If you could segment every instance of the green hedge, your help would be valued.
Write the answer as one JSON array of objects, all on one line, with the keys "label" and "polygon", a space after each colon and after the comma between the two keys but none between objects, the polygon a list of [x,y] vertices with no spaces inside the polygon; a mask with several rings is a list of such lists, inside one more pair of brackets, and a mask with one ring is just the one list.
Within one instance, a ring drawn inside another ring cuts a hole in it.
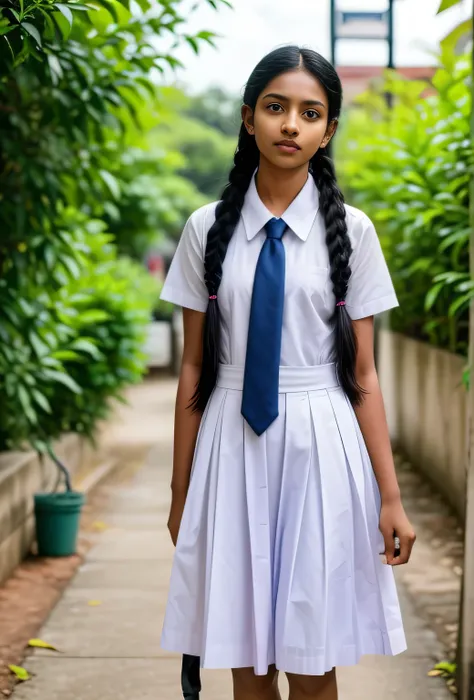
[{"label": "green hedge", "polygon": [[0,450],[31,444],[43,452],[47,442],[70,430],[92,438],[98,420],[107,417],[111,398],[120,398],[125,387],[140,380],[145,368],[145,357],[142,351],[145,331],[157,293],[157,284],[142,266],[125,258],[118,258],[110,236],[104,232],[103,222],[87,219],[73,210],[64,211],[65,224],[61,232],[65,240],[70,236],[74,244],[75,255],[58,261],[50,260],[52,284],[38,285],[23,275],[19,289],[12,288],[8,304],[3,309],[7,319],[0,325]]},{"label": "green hedge", "polygon": [[[474,163],[473,149],[470,141],[471,67],[469,57],[455,57],[446,51],[430,86],[423,82],[409,82],[393,72],[387,73],[383,85],[362,95],[356,107],[350,110],[343,128],[337,157],[348,201],[361,208],[374,220],[383,245],[401,307],[392,313],[391,322],[395,330],[454,352],[466,354],[468,339],[468,309],[474,286],[469,274],[469,179]],[[387,108],[385,95],[388,91],[393,95],[394,105],[392,109]]]},{"label": "green hedge", "polygon": [[111,399],[121,397],[124,387],[140,378],[146,365],[142,350],[145,330],[158,296],[158,286],[142,265],[118,256],[119,252],[142,259],[146,249],[171,227],[174,234],[193,208],[203,202],[196,188],[176,176],[176,156],[156,147],[151,152],[146,132],[155,127],[163,107],[155,74],[178,64],[177,46],[186,43],[197,53],[203,44],[213,44],[214,34],[209,31],[190,32],[188,21],[200,4],[217,9],[228,0],[199,0],[190,8],[184,0],[95,0],[81,1],[9,0],[0,9],[0,451],[32,445],[41,451],[51,451],[51,441],[67,430],[92,437],[98,420],[107,416]]}]

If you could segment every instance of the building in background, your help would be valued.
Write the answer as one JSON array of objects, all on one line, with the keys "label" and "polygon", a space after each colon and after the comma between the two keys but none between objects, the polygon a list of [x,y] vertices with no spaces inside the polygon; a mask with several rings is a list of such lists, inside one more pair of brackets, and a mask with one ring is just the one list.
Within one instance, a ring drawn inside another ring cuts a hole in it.
[{"label": "building in background", "polygon": [[[366,90],[375,82],[381,78],[385,69],[383,66],[348,66],[338,65],[337,70],[342,82],[344,94],[344,102],[346,106],[352,102],[360,94]],[[411,67],[401,66],[396,68],[397,73],[401,74],[406,78],[412,80],[426,80],[429,84],[436,70],[436,66],[429,66]]]}]

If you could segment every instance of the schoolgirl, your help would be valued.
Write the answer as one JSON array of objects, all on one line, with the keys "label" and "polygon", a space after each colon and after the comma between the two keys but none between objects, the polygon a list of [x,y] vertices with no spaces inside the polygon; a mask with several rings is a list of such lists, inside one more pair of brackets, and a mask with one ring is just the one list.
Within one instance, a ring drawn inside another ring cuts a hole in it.
[{"label": "schoolgirl", "polygon": [[373,316],[398,304],[376,232],[367,216],[344,202],[326,149],[337,128],[343,90],[336,72],[321,55],[292,45],[270,53],[257,65],[246,86],[240,134],[232,170],[221,200],[197,210],[186,224],[162,292],[162,298],[184,307],[184,350],[176,407],[172,501],[168,526],[176,547],[162,638],[163,648],[184,654],[183,687],[189,697],[197,697],[199,682],[196,666],[232,669],[235,700],[278,700],[278,670],[288,675],[291,700],[336,700],[336,666],[356,664],[363,654],[398,655],[406,646],[392,567],[408,561],[415,536],[401,503],[373,352]]}]

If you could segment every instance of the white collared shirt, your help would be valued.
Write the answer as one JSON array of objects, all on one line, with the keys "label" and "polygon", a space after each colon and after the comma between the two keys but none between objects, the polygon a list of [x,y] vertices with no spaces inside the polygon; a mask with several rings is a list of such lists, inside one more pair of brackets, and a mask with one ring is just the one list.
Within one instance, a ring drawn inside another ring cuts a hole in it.
[{"label": "white collared shirt", "polygon": [[[325,226],[319,207],[319,193],[310,175],[306,184],[282,216],[289,227],[283,237],[286,255],[285,301],[282,334],[281,365],[304,366],[323,364],[333,360],[333,331],[330,324],[336,301],[331,284]],[[251,298],[256,264],[266,236],[264,226],[273,216],[260,199],[254,177],[246,195],[240,219],[229,244],[223,267],[222,281],[217,295],[222,321],[221,344],[221,362],[243,366],[245,361]],[[346,303],[350,317],[355,320],[376,314],[399,305],[375,229],[369,218],[362,211],[346,205],[348,231],[353,248],[350,265],[351,273]],[[185,226],[161,293],[161,298],[187,308],[205,312],[208,304],[208,292],[204,282],[204,257],[208,232],[215,220],[216,201],[199,209],[192,214]]]}]

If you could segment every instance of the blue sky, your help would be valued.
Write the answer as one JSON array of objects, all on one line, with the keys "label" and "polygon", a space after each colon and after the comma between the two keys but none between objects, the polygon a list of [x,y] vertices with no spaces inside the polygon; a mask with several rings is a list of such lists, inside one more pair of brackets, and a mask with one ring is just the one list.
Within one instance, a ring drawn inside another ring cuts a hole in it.
[{"label": "blue sky", "polygon": [[[289,43],[295,43],[313,48],[329,58],[329,0],[233,0],[234,10],[223,8],[215,13],[201,0],[201,7],[197,10],[188,26],[192,29],[210,29],[221,35],[217,51],[209,47],[204,48],[200,56],[194,56],[189,48],[183,47],[178,54],[187,67],[177,73],[177,78],[193,91],[199,91],[213,84],[221,85],[234,92],[239,93],[253,68],[263,55],[277,46]],[[459,20],[469,16],[471,1],[465,0],[461,8],[454,8],[441,15],[435,16],[440,0],[395,0],[395,62],[399,65],[424,65],[436,62],[430,53],[436,50],[438,42]],[[388,51],[383,43],[344,41],[338,47],[338,63],[345,65],[385,65]],[[387,8],[387,0],[338,0],[338,5],[342,10],[383,9]]]}]

